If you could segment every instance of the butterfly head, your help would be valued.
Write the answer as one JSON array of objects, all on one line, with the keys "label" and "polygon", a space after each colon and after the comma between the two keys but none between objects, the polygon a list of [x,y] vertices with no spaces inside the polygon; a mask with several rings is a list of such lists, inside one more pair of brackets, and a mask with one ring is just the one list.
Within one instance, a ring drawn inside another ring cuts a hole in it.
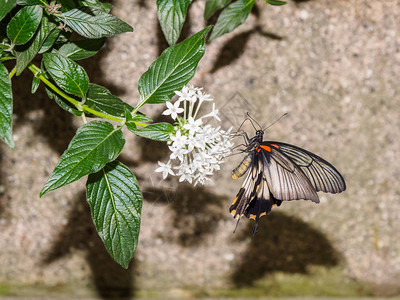
[{"label": "butterfly head", "polygon": [[264,131],[262,130],[257,130],[256,133],[256,135],[251,138],[248,138],[246,132],[244,135],[245,139],[247,142],[247,146],[245,150],[245,152],[249,152],[253,151],[256,147],[258,147],[263,140]]},{"label": "butterfly head", "polygon": [[264,131],[262,130],[257,130],[256,133],[257,140],[260,144],[263,140]]}]

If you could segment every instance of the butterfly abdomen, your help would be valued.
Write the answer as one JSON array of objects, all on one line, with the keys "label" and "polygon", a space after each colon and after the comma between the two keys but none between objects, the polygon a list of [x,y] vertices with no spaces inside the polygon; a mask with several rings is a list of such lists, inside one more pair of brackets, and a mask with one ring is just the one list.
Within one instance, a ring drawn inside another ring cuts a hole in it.
[{"label": "butterfly abdomen", "polygon": [[249,167],[250,167],[252,160],[253,159],[252,154],[247,154],[249,155],[245,156],[241,163],[232,171],[232,177],[233,179],[237,179],[245,174]]}]

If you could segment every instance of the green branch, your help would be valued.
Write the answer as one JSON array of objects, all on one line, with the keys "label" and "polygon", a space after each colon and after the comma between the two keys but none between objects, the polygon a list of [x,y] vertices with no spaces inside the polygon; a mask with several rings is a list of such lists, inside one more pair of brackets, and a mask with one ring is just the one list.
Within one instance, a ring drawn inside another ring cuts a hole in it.
[{"label": "green branch", "polygon": [[44,76],[39,68],[35,65],[31,63],[32,64],[29,64],[28,68],[34,75],[34,76],[38,78],[51,89],[56,93],[67,101],[74,105],[78,110],[95,115],[96,116],[113,121],[124,123],[126,119],[122,118],[119,118],[111,116],[95,110],[81,103],[68,95],[61,90]]},{"label": "green branch", "polygon": [[11,78],[15,75],[16,71],[16,67],[14,67],[9,74],[9,78]]},{"label": "green branch", "polygon": [[141,107],[146,103],[147,99],[142,99],[132,111],[131,113],[132,115],[136,114]]},{"label": "green branch", "polygon": [[35,65],[31,63],[30,63],[28,67],[28,68],[34,75],[34,76],[38,78],[51,89],[66,100],[77,107],[79,109],[81,109],[81,104],[76,100],[69,96],[61,90],[59,89],[43,75],[40,69]]}]

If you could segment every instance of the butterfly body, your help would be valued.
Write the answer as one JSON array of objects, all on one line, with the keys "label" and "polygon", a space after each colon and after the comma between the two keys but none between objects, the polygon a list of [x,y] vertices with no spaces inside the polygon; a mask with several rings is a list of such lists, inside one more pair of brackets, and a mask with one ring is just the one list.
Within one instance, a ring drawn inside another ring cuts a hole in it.
[{"label": "butterfly body", "polygon": [[237,179],[244,175],[247,171],[251,164],[253,159],[253,155],[251,154],[249,154],[245,156],[245,157],[242,161],[232,172],[232,177],[233,179]]},{"label": "butterfly body", "polygon": [[257,232],[257,226],[259,218],[271,212],[272,207],[281,205],[282,201],[287,201],[304,199],[319,203],[317,192],[320,191],[332,193],[340,193],[346,189],[345,181],[339,172],[329,163],[313,153],[299,147],[279,142],[263,141],[264,130],[257,130],[256,135],[251,138],[244,134],[246,145],[242,151],[248,153],[236,169],[233,170],[232,177],[236,179],[248,172],[243,184],[229,210],[235,219],[239,220],[242,215],[248,218],[256,220],[256,224],[253,234]]}]

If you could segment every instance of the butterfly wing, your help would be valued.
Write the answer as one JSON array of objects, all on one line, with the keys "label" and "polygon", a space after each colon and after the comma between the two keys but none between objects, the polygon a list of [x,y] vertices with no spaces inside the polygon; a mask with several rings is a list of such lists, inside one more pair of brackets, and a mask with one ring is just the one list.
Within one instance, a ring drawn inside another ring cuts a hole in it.
[{"label": "butterfly wing", "polygon": [[253,156],[251,161],[250,168],[249,166],[250,171],[248,172],[243,184],[235,198],[229,210],[236,220],[243,215],[247,208],[254,195],[258,180],[259,174],[261,170],[258,158]]},{"label": "butterfly wing", "polygon": [[262,142],[259,147],[256,147],[253,153],[245,157],[246,163],[246,168],[239,170],[242,166],[243,162],[234,171],[235,178],[240,176],[250,169],[240,190],[232,204],[229,211],[239,221],[241,216],[243,215],[256,221],[253,234],[257,232],[258,221],[260,217],[270,213],[273,206],[278,206],[284,201],[297,200],[301,199],[308,200],[318,203],[319,201],[317,191],[337,193],[345,190],[346,186],[343,178],[340,174],[331,164],[314,154],[298,147],[287,144],[275,142]]},{"label": "butterfly wing", "polygon": [[282,201],[275,199],[269,189],[267,182],[267,178],[264,172],[264,163],[261,155],[257,154],[252,156],[252,159],[250,167],[250,172],[248,172],[244,182],[229,210],[233,217],[239,221],[241,216],[243,215],[250,219],[256,220],[255,226],[252,234],[255,235],[257,231],[259,218],[271,212],[272,207],[281,205]]},{"label": "butterfly wing", "polygon": [[264,171],[269,190],[276,199],[286,201],[303,199],[312,201],[318,204],[319,200],[316,191],[309,180],[299,167],[287,156],[274,147],[264,142],[260,146],[260,151],[259,153],[260,157],[263,161]]},{"label": "butterfly wing", "polygon": [[313,187],[316,191],[320,191],[332,193],[340,193],[346,189],[346,185],[342,176],[333,165],[320,157],[304,149],[288,144],[277,142],[264,142],[263,144],[268,146],[272,149],[275,149],[290,158],[291,161],[301,169],[311,183]]},{"label": "butterfly wing", "polygon": [[268,186],[264,170],[263,162],[260,155],[254,155],[251,163],[250,170],[247,175],[243,184],[231,206],[229,211],[233,215],[235,219],[239,219],[243,214],[248,218],[258,221],[260,217],[269,213],[274,204],[276,205],[280,205],[281,201],[275,199],[270,192]]}]

